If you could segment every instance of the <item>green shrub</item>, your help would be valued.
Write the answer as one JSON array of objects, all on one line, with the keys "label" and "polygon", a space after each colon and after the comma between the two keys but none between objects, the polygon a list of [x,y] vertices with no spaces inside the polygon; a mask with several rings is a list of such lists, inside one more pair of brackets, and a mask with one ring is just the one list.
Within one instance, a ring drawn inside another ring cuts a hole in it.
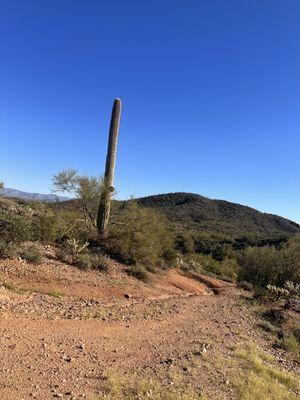
[{"label": "green shrub", "polygon": [[74,257],[70,249],[62,245],[56,249],[56,258],[64,263],[73,264],[74,260]]},{"label": "green shrub", "polygon": [[240,268],[239,271],[239,279],[248,281],[255,286],[265,287],[269,284],[279,286],[283,286],[286,281],[293,281],[295,284],[300,283],[300,242],[299,238],[295,238],[285,243],[279,250],[271,246],[247,248],[243,253],[239,255],[238,260]]},{"label": "green shrub", "polygon": [[258,302],[262,304],[263,303],[267,302],[269,299],[269,294],[268,290],[264,287],[258,286],[254,286],[254,294],[253,299],[258,301]]},{"label": "green shrub", "polygon": [[25,260],[32,263],[36,264],[40,264],[42,261],[42,255],[41,251],[40,246],[34,243],[25,243],[23,244],[22,244],[18,252],[20,257]]},{"label": "green shrub", "polygon": [[128,264],[135,264],[140,263],[147,266],[152,265],[160,267],[172,266],[175,254],[173,250],[173,238],[166,226],[164,218],[154,210],[139,207],[135,202],[129,202],[124,209],[118,216],[118,221],[112,223],[110,228],[111,236],[107,242],[108,250],[111,255]]},{"label": "green shrub", "polygon": [[97,256],[98,259],[96,268],[100,271],[102,272],[106,272],[108,271],[110,267],[110,263],[108,258],[104,256],[100,255]]},{"label": "green shrub", "polygon": [[253,285],[250,283],[246,281],[242,281],[238,282],[238,287],[244,290],[249,291],[253,291],[254,289]]},{"label": "green shrub", "polygon": [[181,268],[187,270],[193,270],[196,272],[208,273],[210,275],[212,274],[221,278],[222,279],[230,281],[235,281],[237,276],[237,270],[238,268],[236,260],[232,258],[226,257],[221,261],[215,260],[211,255],[197,254],[192,254],[187,257]]},{"label": "green shrub", "polygon": [[31,225],[32,233],[33,240],[36,240],[43,243],[47,243],[52,242],[56,240],[58,236],[58,226],[56,217],[53,215],[45,212],[45,214],[39,215],[34,218]]},{"label": "green shrub", "polygon": [[4,242],[0,240],[0,257],[7,258],[15,257],[17,254],[17,249],[18,249],[17,245],[11,242],[9,243]]},{"label": "green shrub", "polygon": [[266,310],[262,315],[262,317],[268,320],[274,324],[281,326],[286,320],[287,319],[286,314],[284,310],[275,308],[273,308]]},{"label": "green shrub", "polygon": [[292,353],[296,360],[300,361],[300,343],[296,336],[294,334],[290,333],[289,334],[285,334],[282,339],[278,340],[276,344],[277,346],[278,347],[283,349],[291,353]]},{"label": "green shrub", "polygon": [[19,243],[31,239],[31,235],[30,222],[27,218],[21,215],[14,214],[10,212],[6,211],[0,210],[0,234],[1,242],[5,244],[12,243]]},{"label": "green shrub", "polygon": [[180,260],[180,269],[185,272],[192,272],[201,273],[203,272],[203,268],[200,264],[200,263],[193,260],[184,260],[186,261]]},{"label": "green shrub", "polygon": [[275,334],[279,334],[281,331],[281,329],[275,326],[269,321],[261,321],[258,325],[260,328],[267,332],[269,332]]},{"label": "green shrub", "polygon": [[74,264],[79,268],[85,270],[89,270],[89,269],[93,268],[93,260],[90,254],[84,253],[86,254],[79,254],[75,257]]},{"label": "green shrub", "polygon": [[93,269],[97,269],[100,271],[105,272],[109,269],[109,264],[107,258],[101,255],[95,254],[85,251],[84,253],[80,253],[75,256],[74,260],[74,264],[81,269],[86,270]]},{"label": "green shrub", "polygon": [[128,268],[127,271],[128,274],[144,282],[149,282],[150,278],[149,273],[145,267],[143,265],[137,264],[138,265],[133,265]]},{"label": "green shrub", "polygon": [[184,255],[193,253],[194,251],[194,241],[191,236],[190,236],[186,234],[180,234],[176,236],[175,243],[175,249]]}]

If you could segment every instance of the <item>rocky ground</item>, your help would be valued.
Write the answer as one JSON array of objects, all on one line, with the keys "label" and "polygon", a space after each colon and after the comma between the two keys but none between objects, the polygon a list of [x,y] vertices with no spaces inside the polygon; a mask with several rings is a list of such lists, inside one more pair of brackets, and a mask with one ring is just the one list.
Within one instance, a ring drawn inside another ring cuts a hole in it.
[{"label": "rocky ground", "polygon": [[[0,393],[3,400],[39,399],[43,400],[59,398],[68,399],[197,399],[243,399],[236,380],[239,362],[235,356],[237,350],[254,346],[272,357],[279,371],[289,371],[296,376],[298,367],[296,363],[286,358],[284,352],[273,348],[267,334],[257,328],[257,319],[249,309],[245,294],[230,284],[199,275],[189,278],[174,270],[153,277],[149,283],[143,283],[127,275],[122,266],[112,262],[108,272],[83,271],[50,259],[37,266],[16,259],[0,261]],[[297,387],[293,385],[289,397],[277,397],[284,399],[297,399]]]}]

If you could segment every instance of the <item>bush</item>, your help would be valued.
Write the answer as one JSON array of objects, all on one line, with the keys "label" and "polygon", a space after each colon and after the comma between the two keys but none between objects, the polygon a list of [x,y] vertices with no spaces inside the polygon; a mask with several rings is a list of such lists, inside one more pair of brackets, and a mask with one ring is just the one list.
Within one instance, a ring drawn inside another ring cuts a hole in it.
[{"label": "bush", "polygon": [[242,281],[238,282],[238,287],[241,289],[248,291],[253,291],[254,289],[253,285],[250,283],[246,281]]},{"label": "bush", "polygon": [[132,276],[144,282],[149,282],[150,278],[149,272],[147,270],[143,265],[137,264],[138,265],[134,265],[127,269],[127,273]]},{"label": "bush", "polygon": [[86,270],[93,269],[97,269],[103,272],[107,271],[109,267],[108,259],[105,257],[101,255],[95,254],[88,252],[83,252],[85,253],[80,253],[75,256],[74,260],[74,264],[81,269]]},{"label": "bush", "polygon": [[278,325],[282,325],[286,320],[287,319],[286,314],[284,311],[285,310],[277,309],[269,309],[262,314],[263,318],[264,318],[268,320],[272,323]]},{"label": "bush", "polygon": [[177,235],[175,241],[175,249],[184,255],[193,253],[194,251],[194,241],[191,236],[189,236],[185,234],[179,234],[181,235]]},{"label": "bush", "polygon": [[164,267],[171,266],[174,261],[175,255],[173,248],[173,239],[169,231],[166,227],[164,218],[154,210],[139,207],[136,203],[131,201],[126,206],[119,215],[116,223],[113,222],[110,227],[111,235],[107,242],[108,251],[111,255],[128,264],[142,264],[146,266],[153,266]]},{"label": "bush", "polygon": [[36,264],[40,264],[42,261],[42,252],[41,254],[40,246],[34,243],[26,243],[22,244],[19,251],[18,252],[20,257],[25,260],[32,263]]},{"label": "bush", "polygon": [[279,249],[270,246],[247,248],[238,258],[238,262],[240,266],[239,275],[239,280],[245,280],[251,283],[255,286],[265,287],[269,284],[279,286],[283,286],[286,281],[293,281],[295,284],[300,283],[300,238],[295,238],[290,240]]},{"label": "bush", "polygon": [[30,240],[31,238],[30,222],[23,216],[14,214],[7,211],[2,210],[0,213],[0,237],[3,244],[15,243],[17,244],[23,241]]},{"label": "bush", "polygon": [[93,259],[90,255],[90,254],[85,253],[87,254],[79,254],[75,257],[74,264],[79,268],[84,270],[88,270],[92,268],[93,268]]},{"label": "bush", "polygon": [[0,241],[0,257],[5,258],[9,258],[13,257],[17,255],[17,249],[18,249],[17,245],[11,242],[9,243],[7,243]]},{"label": "bush", "polygon": [[60,246],[56,251],[56,258],[64,263],[73,264],[74,260],[74,257],[69,248],[68,248],[64,246]]},{"label": "bush", "polygon": [[205,273],[212,274],[221,278],[222,279],[230,281],[235,281],[237,276],[237,268],[238,268],[236,260],[232,258],[226,257],[222,261],[218,261],[214,259],[211,255],[197,254],[192,254],[186,258],[181,268],[187,270],[189,269],[199,273],[201,272],[205,274]]},{"label": "bush", "polygon": [[284,335],[283,338],[277,341],[276,346],[285,350],[293,354],[297,360],[300,360],[300,343],[296,336],[294,334],[290,333]]},{"label": "bush", "polygon": [[56,240],[58,236],[58,226],[56,217],[54,215],[47,213],[36,216],[33,220],[31,225],[32,233],[33,240],[36,240],[43,243],[47,243],[52,242]]},{"label": "bush", "polygon": [[265,331],[268,332],[275,334],[279,334],[281,332],[280,328],[279,328],[275,326],[269,321],[263,321],[259,323],[258,326]]},{"label": "bush", "polygon": [[102,272],[106,272],[108,271],[110,267],[110,263],[108,258],[102,255],[97,255],[98,259],[96,268],[100,271]]}]

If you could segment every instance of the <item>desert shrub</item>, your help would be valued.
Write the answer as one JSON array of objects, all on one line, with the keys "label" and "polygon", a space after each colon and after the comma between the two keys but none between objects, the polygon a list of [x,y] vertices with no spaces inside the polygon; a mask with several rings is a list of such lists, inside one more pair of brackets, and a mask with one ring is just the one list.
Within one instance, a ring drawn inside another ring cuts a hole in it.
[{"label": "desert shrub", "polygon": [[179,252],[184,255],[193,253],[194,251],[194,241],[191,236],[190,236],[186,234],[179,234],[181,235],[177,235],[175,239],[175,249]]},{"label": "desert shrub", "polygon": [[86,253],[82,253],[84,254],[79,254],[75,257],[74,262],[75,265],[79,268],[84,270],[88,270],[92,268],[93,268],[93,263],[94,259],[92,258],[90,254]]},{"label": "desert shrub", "polygon": [[119,215],[117,221],[112,220],[111,227],[111,236],[107,243],[109,253],[127,264],[136,264],[140,263],[146,266],[151,265],[166,267],[172,264],[172,260],[175,255],[173,251],[173,239],[166,225],[163,217],[153,210],[140,207],[134,202],[129,202],[124,209]]},{"label": "desert shrub", "polygon": [[276,342],[276,347],[282,348],[288,352],[292,353],[296,360],[300,362],[300,343],[297,337],[292,333],[287,333],[283,335],[283,337]]},{"label": "desert shrub", "polygon": [[107,271],[109,267],[109,264],[107,258],[101,255],[95,254],[88,251],[83,252],[85,253],[80,253],[75,256],[74,259],[74,265],[75,265],[81,269],[85,270],[92,269],[97,269],[103,272]]},{"label": "desert shrub", "polygon": [[267,332],[274,333],[272,334],[277,334],[281,332],[280,328],[279,328],[271,323],[270,321],[262,320],[258,325],[260,328]]},{"label": "desert shrub", "polygon": [[144,282],[148,282],[150,279],[149,272],[146,268],[146,267],[140,264],[130,266],[127,270],[127,273],[132,276]]},{"label": "desert shrub", "polygon": [[47,243],[52,242],[57,239],[58,235],[58,227],[57,220],[55,216],[46,212],[43,214],[39,215],[34,218],[31,225],[32,235],[33,240],[36,240],[43,243]]},{"label": "desert shrub", "polygon": [[9,258],[13,257],[17,255],[18,247],[18,245],[12,242],[7,243],[3,241],[2,242],[0,238],[0,257],[5,258]]},{"label": "desert shrub", "polygon": [[62,262],[71,264],[74,262],[74,258],[72,254],[71,253],[70,249],[62,245],[63,246],[59,246],[56,250],[56,258]]},{"label": "desert shrub", "polygon": [[23,259],[29,262],[36,264],[40,264],[42,261],[42,254],[41,249],[39,245],[35,243],[23,243],[20,247],[18,251],[19,256]]},{"label": "desert shrub", "polygon": [[258,286],[254,286],[254,292],[253,299],[262,304],[269,301],[269,293],[266,287]]},{"label": "desert shrub", "polygon": [[273,324],[279,325],[279,326],[283,324],[286,320],[286,314],[284,310],[275,308],[271,308],[273,309],[266,310],[262,315],[262,317],[269,321]]},{"label": "desert shrub", "polygon": [[181,260],[180,258],[179,265],[181,270],[185,272],[194,272],[201,273],[203,269],[199,262],[197,262],[193,260]]},{"label": "desert shrub", "polygon": [[174,249],[170,246],[171,247],[166,247],[163,251],[162,256],[163,264],[161,265],[162,267],[167,266],[165,267],[173,266],[173,267],[177,266],[177,254],[175,249]]},{"label": "desert shrub", "polygon": [[246,281],[242,281],[238,282],[238,287],[244,290],[249,291],[253,291],[254,289],[253,285],[250,283]]},{"label": "desert shrub", "polygon": [[94,257],[93,268],[95,268],[101,272],[108,272],[111,267],[111,262],[109,257],[99,252],[99,248],[90,248],[92,249],[88,249],[88,252]]},{"label": "desert shrub", "polygon": [[29,240],[31,239],[31,235],[30,222],[23,216],[15,214],[2,210],[0,213],[0,234],[1,242],[5,244],[12,243],[19,243],[23,241]]},{"label": "desert shrub", "polygon": [[239,273],[239,279],[248,281],[255,286],[265,287],[269,284],[279,286],[283,286],[285,282],[289,280],[300,284],[300,243],[299,238],[294,238],[286,243],[279,249],[277,249],[273,246],[258,247],[248,248],[238,256],[238,262],[240,266]]},{"label": "desert shrub", "polygon": [[188,269],[193,270],[196,272],[208,273],[210,275],[212,274],[221,278],[225,280],[235,281],[237,276],[237,270],[238,268],[236,260],[232,258],[226,257],[221,261],[217,261],[210,255],[206,255],[198,253],[197,254],[193,254],[186,258],[182,269]]}]

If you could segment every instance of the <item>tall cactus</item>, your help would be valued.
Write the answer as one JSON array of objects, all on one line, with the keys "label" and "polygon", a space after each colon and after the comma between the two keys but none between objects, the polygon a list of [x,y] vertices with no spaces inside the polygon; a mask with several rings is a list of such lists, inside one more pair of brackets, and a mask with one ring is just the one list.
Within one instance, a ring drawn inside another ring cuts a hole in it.
[{"label": "tall cactus", "polygon": [[121,100],[118,98],[114,100],[111,117],[109,135],[108,145],[104,178],[104,189],[101,195],[100,200],[98,211],[97,220],[97,227],[101,238],[105,239],[108,235],[108,225],[110,213],[112,195],[114,191],[113,183],[114,177],[116,155],[117,141],[119,128],[121,109]]}]

